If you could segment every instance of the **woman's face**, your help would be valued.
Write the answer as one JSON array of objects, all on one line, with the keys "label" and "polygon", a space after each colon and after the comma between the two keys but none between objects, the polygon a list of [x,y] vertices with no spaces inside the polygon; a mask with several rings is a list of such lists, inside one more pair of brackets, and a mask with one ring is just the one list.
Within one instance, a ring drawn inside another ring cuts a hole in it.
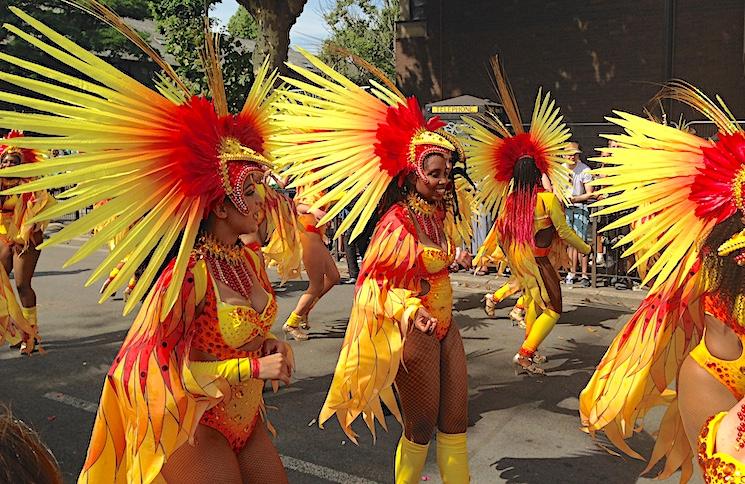
[{"label": "woman's face", "polygon": [[419,195],[426,200],[432,202],[442,201],[445,197],[450,179],[450,173],[452,169],[450,162],[450,156],[444,156],[440,154],[432,154],[425,159],[422,166],[425,177],[425,180],[418,176],[416,177],[415,188]]},{"label": "woman's face", "polygon": [[248,213],[243,214],[231,203],[227,204],[227,222],[240,234],[247,234],[257,232],[263,212],[263,198],[260,193],[264,186],[254,176],[250,175],[245,180],[242,195]]},{"label": "woman's face", "polygon": [[20,165],[21,163],[21,158],[19,154],[15,153],[5,153],[0,160],[0,169],[2,169]]}]

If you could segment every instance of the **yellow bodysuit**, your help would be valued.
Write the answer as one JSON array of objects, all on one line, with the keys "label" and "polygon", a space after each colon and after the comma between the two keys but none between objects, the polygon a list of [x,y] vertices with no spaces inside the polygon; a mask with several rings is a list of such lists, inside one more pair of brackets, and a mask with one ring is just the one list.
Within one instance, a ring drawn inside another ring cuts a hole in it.
[{"label": "yellow bodysuit", "polygon": [[422,246],[422,262],[426,272],[422,277],[429,285],[428,293],[421,297],[421,302],[424,307],[438,322],[434,335],[440,340],[444,338],[450,327],[452,320],[452,308],[453,302],[451,285],[448,268],[453,263],[455,255],[454,245],[449,240],[447,250],[441,248],[429,246]]},{"label": "yellow bodysuit", "polygon": [[532,357],[538,347],[548,335],[558,320],[562,309],[561,287],[557,269],[561,259],[565,257],[564,241],[582,253],[589,253],[590,248],[567,224],[561,203],[553,193],[542,191],[537,194],[534,215],[534,246],[521,243],[503,243],[503,249],[508,259],[510,267],[524,293],[526,312],[526,338],[519,352],[524,356]]}]

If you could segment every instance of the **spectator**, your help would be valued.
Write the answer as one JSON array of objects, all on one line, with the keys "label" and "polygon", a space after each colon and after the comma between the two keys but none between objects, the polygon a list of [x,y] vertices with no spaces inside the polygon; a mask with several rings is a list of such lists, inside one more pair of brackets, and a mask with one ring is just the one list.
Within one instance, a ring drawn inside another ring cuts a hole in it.
[{"label": "spectator", "polygon": [[[358,258],[363,259],[366,252],[376,224],[378,219],[377,213],[374,213],[371,217],[364,229],[354,240],[350,242],[351,233],[354,227],[350,228],[343,236],[344,249],[349,275],[349,279],[343,282],[346,284],[355,284],[360,272]],[[343,215],[345,218],[348,214],[349,210],[344,210]]]},{"label": "spectator", "polygon": [[[570,142],[570,146],[575,150],[574,154],[567,156],[567,166],[571,172],[572,192],[569,198],[570,205],[566,209],[567,224],[586,242],[590,243],[589,224],[589,210],[588,203],[594,199],[593,188],[590,184],[592,177],[589,166],[584,163],[581,158],[581,146],[576,142]],[[572,270],[566,275],[566,284],[574,284],[574,279],[579,261],[581,265],[581,276],[577,285],[589,288],[591,284],[588,275],[588,255],[579,254],[572,246],[568,250]]]},{"label": "spectator", "polygon": [[18,484],[63,484],[63,479],[55,457],[34,431],[21,421],[14,418],[7,407],[0,407],[0,482]]}]

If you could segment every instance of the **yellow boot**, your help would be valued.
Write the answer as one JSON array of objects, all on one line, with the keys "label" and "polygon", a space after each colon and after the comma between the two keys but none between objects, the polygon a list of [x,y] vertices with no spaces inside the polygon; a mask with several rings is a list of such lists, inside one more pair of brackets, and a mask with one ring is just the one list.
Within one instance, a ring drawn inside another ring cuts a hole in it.
[{"label": "yellow boot", "polygon": [[402,435],[399,441],[395,458],[395,484],[416,484],[420,482],[422,472],[427,456],[429,444],[424,445],[415,443],[407,439]]},{"label": "yellow boot", "polygon": [[466,484],[470,482],[466,433],[454,434],[448,434],[437,432],[437,442],[436,446],[437,452],[437,460],[442,480],[444,484]]},{"label": "yellow boot", "polygon": [[28,323],[32,326],[34,333],[28,342],[23,342],[20,347],[20,351],[23,353],[30,353],[34,351],[39,340],[37,325],[38,319],[36,306],[28,308],[22,306],[21,309],[22,314]]}]

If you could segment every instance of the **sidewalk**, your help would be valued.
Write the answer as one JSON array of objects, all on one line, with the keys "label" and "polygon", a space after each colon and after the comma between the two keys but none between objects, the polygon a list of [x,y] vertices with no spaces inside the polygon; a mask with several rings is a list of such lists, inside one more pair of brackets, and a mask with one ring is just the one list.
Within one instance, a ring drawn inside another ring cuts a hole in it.
[{"label": "sidewalk", "polygon": [[[639,305],[647,294],[647,290],[617,290],[611,287],[585,288],[562,284],[562,295],[567,302],[596,307],[622,308],[629,311],[634,311]],[[485,292],[494,291],[507,282],[508,278],[491,274],[483,276],[478,276],[471,273],[450,273],[451,280],[458,289],[469,292]],[[345,260],[337,261],[337,266],[343,279],[349,278]]]}]

